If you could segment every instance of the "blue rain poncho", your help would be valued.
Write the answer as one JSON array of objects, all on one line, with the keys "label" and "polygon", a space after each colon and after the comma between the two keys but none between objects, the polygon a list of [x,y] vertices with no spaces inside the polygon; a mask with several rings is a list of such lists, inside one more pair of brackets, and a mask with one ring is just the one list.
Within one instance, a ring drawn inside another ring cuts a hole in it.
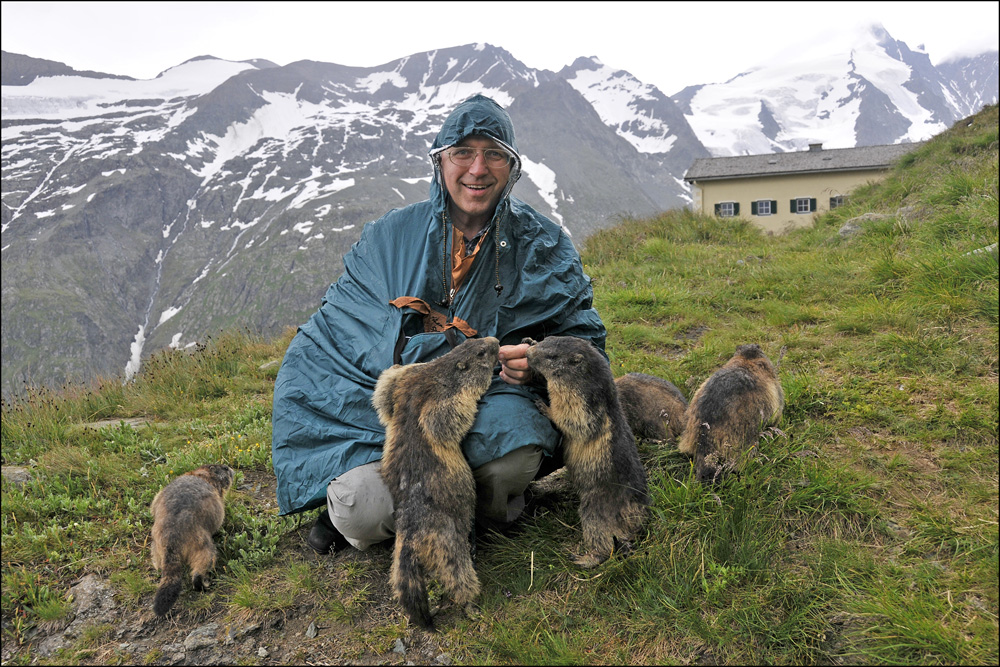
[{"label": "blue rain poncho", "polygon": [[[459,105],[446,120],[430,150],[434,171],[428,200],[395,210],[365,225],[360,238],[344,257],[344,273],[328,289],[317,312],[297,331],[285,355],[275,383],[272,419],[272,461],[277,483],[277,498],[281,515],[299,512],[325,504],[327,483],[348,470],[381,459],[385,433],[370,400],[379,374],[395,363],[429,362],[472,334],[497,337],[502,345],[519,344],[524,336],[539,340],[550,335],[571,335],[589,339],[603,351],[606,330],[592,304],[593,291],[574,246],[562,228],[508,193],[521,172],[510,116],[492,100],[478,94]],[[449,303],[450,273],[443,263],[450,260],[451,229],[445,216],[448,194],[441,181],[439,152],[470,135],[486,135],[515,154],[509,182],[470,270]],[[538,389],[505,383],[496,373],[490,388],[481,401],[474,426],[461,445],[473,470],[522,446],[539,445],[548,456],[555,455],[560,438],[550,422],[535,407]],[[425,316],[415,307],[392,305],[402,297],[414,297],[438,312],[439,321],[460,324],[441,331],[425,331]]]}]

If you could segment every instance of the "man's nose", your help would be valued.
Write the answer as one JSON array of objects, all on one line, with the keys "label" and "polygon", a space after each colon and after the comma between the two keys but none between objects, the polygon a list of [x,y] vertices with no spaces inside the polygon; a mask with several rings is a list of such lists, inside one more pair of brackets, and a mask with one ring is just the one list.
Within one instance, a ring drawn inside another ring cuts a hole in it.
[{"label": "man's nose", "polygon": [[473,162],[468,169],[470,173],[479,174],[483,174],[488,173],[489,170],[486,164],[485,156],[482,151],[477,151]]}]

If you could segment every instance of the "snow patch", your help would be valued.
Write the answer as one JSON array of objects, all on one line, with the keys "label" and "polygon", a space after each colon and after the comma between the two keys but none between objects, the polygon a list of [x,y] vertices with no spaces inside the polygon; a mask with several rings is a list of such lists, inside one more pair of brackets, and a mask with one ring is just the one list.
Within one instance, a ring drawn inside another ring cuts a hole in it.
[{"label": "snow patch", "polygon": [[140,369],[141,363],[141,355],[145,340],[145,327],[140,325],[132,343],[130,345],[130,357],[125,368],[125,381],[127,382],[133,379]]},{"label": "snow patch", "polygon": [[374,93],[388,83],[398,88],[406,88],[408,84],[407,80],[394,70],[389,72],[376,72],[356,80],[356,87],[364,90],[370,93]]},{"label": "snow patch", "polygon": [[556,173],[541,162],[534,162],[522,153],[521,158],[523,174],[536,185],[538,193],[551,209],[551,217],[565,228],[562,215],[557,212],[558,202],[556,195]]},{"label": "snow patch", "polygon": [[158,324],[158,326],[163,324],[179,312],[180,312],[181,308],[169,308],[161,313]]}]

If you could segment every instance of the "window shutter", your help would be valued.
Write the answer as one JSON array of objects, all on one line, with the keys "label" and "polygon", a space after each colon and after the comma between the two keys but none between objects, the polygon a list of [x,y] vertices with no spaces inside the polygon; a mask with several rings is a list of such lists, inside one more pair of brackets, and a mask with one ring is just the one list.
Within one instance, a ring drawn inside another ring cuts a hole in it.
[{"label": "window shutter", "polygon": [[775,200],[771,200],[770,204],[771,208],[772,214],[777,214],[778,212],[778,202]]},{"label": "window shutter", "polygon": [[751,204],[751,214],[755,216],[758,215],[758,205],[757,201],[752,201]]},{"label": "window shutter", "polygon": [[796,199],[791,199],[790,202],[790,213],[797,213],[797,204]]},{"label": "window shutter", "polygon": [[733,204],[733,214],[734,216],[738,216],[740,212],[740,206],[738,202],[737,202]]},{"label": "window shutter", "polygon": [[817,209],[817,199],[815,198],[810,198],[809,202],[810,204],[810,212],[815,212]]},{"label": "window shutter", "polygon": [[721,204],[717,203],[714,206],[714,212],[715,216],[719,217],[721,213]]}]

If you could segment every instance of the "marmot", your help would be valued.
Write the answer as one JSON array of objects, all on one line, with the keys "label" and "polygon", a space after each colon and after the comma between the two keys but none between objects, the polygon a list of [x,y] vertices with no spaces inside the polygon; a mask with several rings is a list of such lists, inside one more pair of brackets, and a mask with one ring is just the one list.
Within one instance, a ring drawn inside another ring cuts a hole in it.
[{"label": "marmot", "polygon": [[466,606],[479,594],[479,583],[469,551],[476,501],[474,477],[459,445],[473,424],[480,399],[490,385],[498,359],[499,341],[495,338],[468,339],[443,356],[428,362],[392,366],[379,376],[372,401],[387,433],[380,472],[393,497],[396,532],[391,578],[394,593],[412,623],[434,631],[426,590],[425,572],[440,581],[455,603]]},{"label": "marmot", "polygon": [[580,498],[579,511],[583,533],[584,553],[574,560],[579,565],[590,569],[610,558],[617,539],[621,547],[628,549],[645,521],[650,503],[646,473],[639,459],[635,438],[620,404],[616,387],[609,363],[589,341],[571,336],[551,336],[533,344],[526,353],[531,370],[545,378],[548,394],[548,405],[539,400],[539,408],[563,435],[564,461]]},{"label": "marmot", "polygon": [[153,520],[151,552],[153,566],[162,573],[161,582],[153,600],[153,610],[159,616],[166,614],[176,601],[181,591],[185,564],[190,568],[193,588],[199,591],[207,589],[206,575],[215,565],[216,551],[212,536],[220,529],[224,520],[224,497],[234,481],[234,472],[228,465],[210,464],[181,475],[158,492],[151,505]]},{"label": "marmot", "polygon": [[733,357],[702,384],[695,393],[688,408],[685,427],[678,445],[679,452],[694,457],[696,474],[699,481],[716,481],[738,465],[740,457],[756,445],[763,427],[778,420],[781,415],[784,403],[783,391],[775,367],[757,344],[738,345]]},{"label": "marmot", "polygon": [[619,400],[635,438],[675,441],[683,431],[687,406],[687,400],[676,386],[667,380],[643,373],[629,373],[615,380],[619,396]]}]

